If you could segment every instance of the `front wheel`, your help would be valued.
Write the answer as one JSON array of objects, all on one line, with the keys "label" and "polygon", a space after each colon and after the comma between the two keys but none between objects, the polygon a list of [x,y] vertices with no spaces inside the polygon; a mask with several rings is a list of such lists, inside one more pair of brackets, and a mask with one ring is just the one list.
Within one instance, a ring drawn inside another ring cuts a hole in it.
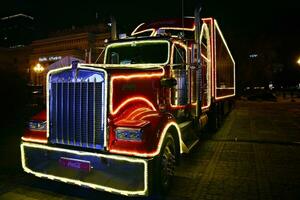
[{"label": "front wheel", "polygon": [[172,181],[175,172],[176,154],[176,149],[174,139],[170,133],[167,133],[167,134],[162,145],[162,146],[158,160],[157,175],[157,186],[160,188],[156,188],[163,194],[166,193],[168,190]]}]

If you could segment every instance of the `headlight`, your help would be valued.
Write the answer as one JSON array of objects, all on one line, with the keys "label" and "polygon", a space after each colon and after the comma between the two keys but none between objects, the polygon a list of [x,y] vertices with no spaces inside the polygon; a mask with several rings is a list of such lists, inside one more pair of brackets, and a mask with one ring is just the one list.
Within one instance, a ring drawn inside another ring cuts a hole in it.
[{"label": "headlight", "polygon": [[119,140],[136,141],[142,141],[142,131],[141,129],[125,128],[118,128],[115,130],[116,138]]},{"label": "headlight", "polygon": [[39,131],[46,131],[47,127],[47,125],[46,121],[30,121],[28,125],[28,127],[30,130]]}]

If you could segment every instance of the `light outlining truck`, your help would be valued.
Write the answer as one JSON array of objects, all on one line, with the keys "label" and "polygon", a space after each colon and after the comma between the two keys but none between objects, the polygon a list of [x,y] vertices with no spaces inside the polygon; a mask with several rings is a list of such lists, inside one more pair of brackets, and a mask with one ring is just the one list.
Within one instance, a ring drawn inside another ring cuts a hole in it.
[{"label": "light outlining truck", "polygon": [[210,124],[214,128],[218,127],[221,117],[229,110],[232,99],[235,95],[235,63],[216,20],[212,18],[206,18],[200,19],[196,17],[161,21],[152,23],[142,23],[133,31],[130,37],[109,42],[105,47],[104,64],[87,64],[73,63],[72,65],[50,71],[47,76],[47,110],[33,117],[22,138],[21,145],[21,157],[23,170],[38,177],[55,180],[128,196],[147,196],[154,191],[165,192],[169,187],[175,168],[179,161],[181,154],[186,153],[199,141],[198,135],[206,124]]}]

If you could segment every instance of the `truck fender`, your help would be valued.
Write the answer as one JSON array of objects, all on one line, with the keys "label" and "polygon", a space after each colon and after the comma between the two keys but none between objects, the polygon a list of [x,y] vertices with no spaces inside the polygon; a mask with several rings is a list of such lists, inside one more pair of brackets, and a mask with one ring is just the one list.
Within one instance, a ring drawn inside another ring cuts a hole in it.
[{"label": "truck fender", "polygon": [[[185,146],[182,140],[181,132],[179,127],[175,120],[175,119],[172,114],[168,113],[160,113],[160,116],[159,114],[151,116],[147,118],[150,122],[158,121],[158,124],[152,123],[153,127],[152,128],[153,130],[157,130],[156,134],[156,138],[158,138],[158,141],[156,149],[154,156],[158,155],[160,153],[162,145],[167,133],[171,133],[175,141],[177,148],[178,152],[178,155],[184,152],[184,146]],[[144,119],[143,115],[141,118]]]},{"label": "truck fender", "polygon": [[[135,114],[129,114],[130,118],[122,119],[118,122],[116,122],[111,130],[111,135],[112,137],[110,141],[109,152],[131,155],[142,157],[154,157],[159,155],[164,140],[167,133],[171,133],[173,137],[176,142],[178,155],[184,151],[184,143],[183,145],[180,129],[173,116],[169,113],[163,113],[155,111],[146,108],[140,112],[131,111]],[[146,124],[140,122],[145,122],[148,124],[143,127],[144,133],[144,142],[139,142],[121,141],[114,139],[114,129],[118,127],[126,127],[125,123],[132,124]]]}]

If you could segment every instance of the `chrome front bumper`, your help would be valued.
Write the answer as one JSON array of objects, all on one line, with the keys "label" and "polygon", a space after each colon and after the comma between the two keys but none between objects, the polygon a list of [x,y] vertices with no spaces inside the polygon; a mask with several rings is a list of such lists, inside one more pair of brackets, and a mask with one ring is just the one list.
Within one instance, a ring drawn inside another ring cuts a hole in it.
[{"label": "chrome front bumper", "polygon": [[[82,186],[128,196],[144,196],[148,195],[148,170],[149,160],[145,159],[115,155],[104,154],[87,152],[67,149],[47,146],[47,145],[24,142],[21,145],[21,154],[22,166],[25,172],[33,174],[38,177],[70,183]],[[67,165],[61,164],[62,159],[74,160],[74,163]],[[81,165],[77,163],[77,161],[83,163],[83,168],[77,167]],[[89,169],[85,166],[85,162],[89,164]]]}]

